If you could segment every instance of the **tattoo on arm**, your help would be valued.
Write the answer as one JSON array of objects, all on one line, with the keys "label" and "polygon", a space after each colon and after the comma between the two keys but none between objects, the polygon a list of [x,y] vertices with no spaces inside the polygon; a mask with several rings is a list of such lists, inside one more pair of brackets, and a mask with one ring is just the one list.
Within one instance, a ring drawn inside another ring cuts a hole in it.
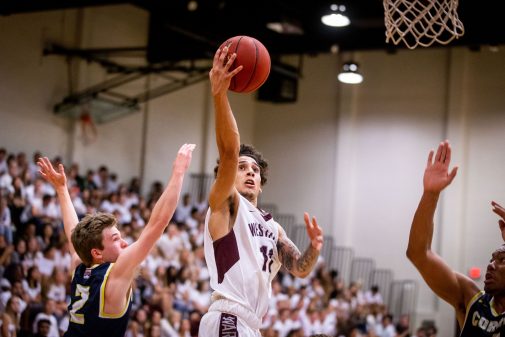
[{"label": "tattoo on arm", "polygon": [[279,257],[281,262],[286,269],[290,272],[295,275],[300,273],[303,274],[307,274],[314,266],[317,261],[318,255],[319,257],[319,252],[310,245],[302,255],[299,250],[296,246],[290,239],[284,236],[279,239],[277,246]]},{"label": "tattoo on arm", "polygon": [[297,265],[298,269],[299,272],[303,273],[307,273],[311,271],[315,265],[317,261],[319,255],[319,251],[318,251],[312,247],[312,244],[309,244],[309,246],[301,257],[298,261]]},{"label": "tattoo on arm", "polygon": [[277,246],[279,257],[282,264],[288,271],[293,272],[294,265],[299,258],[300,258],[301,254],[299,250],[296,246],[290,239],[285,236],[279,238]]}]

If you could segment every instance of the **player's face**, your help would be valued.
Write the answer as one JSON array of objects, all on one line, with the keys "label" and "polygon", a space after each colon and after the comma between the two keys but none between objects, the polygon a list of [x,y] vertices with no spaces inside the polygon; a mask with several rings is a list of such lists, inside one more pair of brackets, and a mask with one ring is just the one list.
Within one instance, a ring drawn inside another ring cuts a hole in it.
[{"label": "player's face", "polygon": [[121,234],[115,225],[114,227],[109,227],[103,230],[103,244],[104,248],[102,251],[103,262],[116,262],[116,261],[123,249],[127,247],[128,245],[126,241],[122,239]]},{"label": "player's face", "polygon": [[259,194],[261,191],[261,181],[260,168],[256,161],[252,158],[247,156],[240,156],[239,158],[238,173],[236,177],[235,186],[240,194],[250,201],[255,203]]},{"label": "player's face", "polygon": [[484,290],[488,293],[493,295],[505,293],[505,245],[503,245],[493,252],[492,257],[488,265],[485,277],[484,284]]}]

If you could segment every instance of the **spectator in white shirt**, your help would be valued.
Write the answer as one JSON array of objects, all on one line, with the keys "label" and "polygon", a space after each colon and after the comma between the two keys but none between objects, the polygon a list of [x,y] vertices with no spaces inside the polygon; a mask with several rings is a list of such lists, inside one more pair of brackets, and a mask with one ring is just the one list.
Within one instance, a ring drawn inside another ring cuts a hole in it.
[{"label": "spectator in white shirt", "polygon": [[36,333],[37,331],[37,324],[39,320],[44,319],[49,320],[51,324],[49,332],[48,337],[60,337],[58,323],[56,318],[54,314],[55,312],[55,303],[52,299],[48,299],[44,302],[43,311],[37,314],[34,320],[33,325],[33,332]]},{"label": "spectator in white shirt", "polygon": [[83,201],[80,196],[80,192],[79,187],[75,186],[74,187],[70,187],[69,192],[72,202],[73,205],[78,217],[83,217],[86,213],[86,207]]},{"label": "spectator in white shirt", "polygon": [[379,287],[377,285],[373,285],[370,290],[365,293],[365,300],[367,304],[377,304],[381,305],[383,304],[383,300],[382,296],[379,291]]},{"label": "spectator in white shirt", "polygon": [[13,192],[13,188],[12,183],[14,179],[14,178],[18,176],[19,172],[17,164],[15,157],[9,157],[7,160],[7,170],[4,174],[0,176],[0,188],[2,188],[6,189],[11,193]]},{"label": "spectator in white shirt", "polygon": [[178,224],[184,224],[189,217],[190,217],[190,213],[192,208],[191,199],[191,194],[187,193],[183,195],[182,202],[180,202],[176,209],[174,216],[175,222]]},{"label": "spectator in white shirt", "polygon": [[56,249],[53,245],[49,245],[43,250],[43,255],[38,257],[35,261],[36,265],[37,265],[41,275],[45,278],[43,279],[49,278],[52,274],[55,266],[55,262],[54,258]]},{"label": "spectator in white shirt", "polygon": [[273,329],[278,332],[278,337],[286,337],[288,334],[294,327],[292,320],[290,318],[290,309],[284,308],[279,311],[279,315],[273,326]]},{"label": "spectator in white shirt", "polygon": [[6,241],[9,245],[13,243],[13,236],[12,223],[10,209],[9,210],[8,205],[7,198],[4,196],[0,196],[0,235],[4,236]]},{"label": "spectator in white shirt", "polygon": [[49,194],[44,194],[42,200],[42,204],[38,204],[38,202],[32,204],[32,215],[38,218],[44,222],[48,222],[52,223],[61,218],[60,214],[60,210],[55,201],[53,196]]},{"label": "spectator in white shirt", "polygon": [[71,256],[69,252],[68,241],[67,241],[57,244],[57,248],[55,252],[54,257],[55,268],[68,272],[70,272],[71,262]]},{"label": "spectator in white shirt", "polygon": [[392,322],[393,318],[391,314],[387,314],[383,316],[381,323],[376,325],[375,330],[375,335],[378,337],[395,337],[396,335],[396,330]]},{"label": "spectator in white shirt", "polygon": [[35,265],[28,269],[27,275],[26,279],[22,280],[23,289],[27,295],[28,301],[31,303],[40,303],[41,299],[41,275],[37,266]]},{"label": "spectator in white shirt", "polygon": [[309,336],[315,334],[319,334],[323,333],[323,329],[320,318],[319,312],[316,310],[311,308],[307,310],[306,314],[302,317],[302,323],[304,332],[306,336]]},{"label": "spectator in white shirt", "polygon": [[179,258],[179,253],[185,248],[185,244],[175,224],[171,223],[168,227],[166,231],[158,241],[157,244],[166,260],[177,261]]}]

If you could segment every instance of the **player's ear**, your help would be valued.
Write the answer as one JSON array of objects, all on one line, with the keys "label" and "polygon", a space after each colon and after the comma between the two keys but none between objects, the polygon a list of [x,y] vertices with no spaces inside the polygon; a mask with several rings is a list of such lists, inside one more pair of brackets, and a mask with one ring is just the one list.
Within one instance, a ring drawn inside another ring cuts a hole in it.
[{"label": "player's ear", "polygon": [[91,251],[91,253],[93,260],[101,260],[103,259],[103,255],[101,250],[96,248],[92,248]]}]

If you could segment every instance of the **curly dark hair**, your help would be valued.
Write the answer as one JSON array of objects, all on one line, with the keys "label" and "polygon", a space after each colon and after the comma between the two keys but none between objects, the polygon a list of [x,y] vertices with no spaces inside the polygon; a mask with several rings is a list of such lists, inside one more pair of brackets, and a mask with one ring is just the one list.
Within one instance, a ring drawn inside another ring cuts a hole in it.
[{"label": "curly dark hair", "polygon": [[[261,185],[263,186],[266,184],[267,180],[268,166],[268,162],[263,158],[262,154],[258,151],[251,145],[245,144],[240,144],[239,156],[247,156],[253,158],[260,167]],[[219,159],[217,159],[217,164],[214,169],[215,178],[217,176],[219,165]]]}]

